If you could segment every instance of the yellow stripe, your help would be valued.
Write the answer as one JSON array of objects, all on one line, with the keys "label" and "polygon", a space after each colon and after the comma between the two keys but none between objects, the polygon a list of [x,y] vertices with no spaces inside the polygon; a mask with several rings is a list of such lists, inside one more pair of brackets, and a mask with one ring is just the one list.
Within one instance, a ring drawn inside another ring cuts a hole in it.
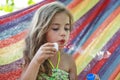
[{"label": "yellow stripe", "polygon": [[78,20],[78,19],[86,13],[92,8],[94,7],[92,6],[94,6],[100,1],[98,0],[84,0],[79,4],[75,7],[76,8],[71,9],[71,13],[72,13],[74,17],[74,21]]},{"label": "yellow stripe", "polygon": [[[3,55],[7,54],[7,55],[11,53],[16,49],[20,49],[18,48],[23,47],[24,43],[25,45],[24,40],[22,40],[14,44],[12,44],[9,46],[2,48],[0,48],[0,56]],[[9,53],[8,54],[8,52],[9,52]]]},{"label": "yellow stripe", "polygon": [[102,48],[108,41],[115,33],[115,31],[116,33],[119,28],[120,30],[120,26],[119,22],[120,18],[120,14],[107,26],[106,27],[102,33],[94,40],[92,41],[90,45],[88,45],[88,47],[82,52],[84,53],[80,53],[82,54],[76,59],[77,70],[78,74],[83,70],[94,57],[97,53],[98,52],[102,49]]},{"label": "yellow stripe", "polygon": [[[23,50],[25,42],[24,44],[24,40],[22,40],[18,42],[17,43],[4,48],[0,49],[0,65],[8,64],[17,60],[21,58],[22,58],[23,54]],[[1,54],[1,52],[2,52],[2,53]]]},{"label": "yellow stripe", "polygon": [[115,79],[116,80],[120,80],[120,71],[119,73]]}]

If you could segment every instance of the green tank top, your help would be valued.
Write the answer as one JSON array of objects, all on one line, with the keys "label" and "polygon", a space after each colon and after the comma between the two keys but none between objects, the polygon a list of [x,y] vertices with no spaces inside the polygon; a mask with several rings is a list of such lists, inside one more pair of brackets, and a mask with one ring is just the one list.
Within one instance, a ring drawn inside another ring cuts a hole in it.
[{"label": "green tank top", "polygon": [[56,67],[54,67],[54,66],[50,60],[48,60],[50,64],[52,67],[52,74],[53,75],[49,76],[46,74],[40,74],[42,75],[38,77],[38,80],[69,80],[69,75],[66,71],[59,69],[60,57],[60,52],[58,52],[58,61]]}]

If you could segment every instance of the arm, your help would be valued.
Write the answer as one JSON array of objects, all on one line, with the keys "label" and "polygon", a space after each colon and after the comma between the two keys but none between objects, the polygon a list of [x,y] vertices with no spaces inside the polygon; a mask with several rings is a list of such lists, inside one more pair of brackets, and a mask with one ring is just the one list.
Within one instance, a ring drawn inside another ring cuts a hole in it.
[{"label": "arm", "polygon": [[33,58],[29,64],[24,67],[21,77],[21,80],[36,80],[39,70],[40,66],[44,61],[50,57],[55,55],[54,52],[55,54],[56,50],[53,46],[55,45],[52,43],[47,43],[43,45],[39,48],[41,49],[38,49],[38,50]]},{"label": "arm", "polygon": [[23,69],[22,76],[21,74],[21,79],[19,80],[36,80],[39,69],[40,64],[34,59],[33,59],[28,66],[27,64]]}]

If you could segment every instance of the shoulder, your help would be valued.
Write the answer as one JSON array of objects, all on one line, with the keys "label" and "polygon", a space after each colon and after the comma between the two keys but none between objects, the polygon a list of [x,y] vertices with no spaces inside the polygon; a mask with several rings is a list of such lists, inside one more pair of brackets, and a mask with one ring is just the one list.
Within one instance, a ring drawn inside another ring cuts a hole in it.
[{"label": "shoulder", "polygon": [[70,75],[70,80],[77,80],[77,71],[75,61],[73,57],[71,57],[73,56],[66,53],[63,53],[63,55],[69,66],[69,75],[70,73],[69,77]]},{"label": "shoulder", "polygon": [[74,60],[72,56],[72,55],[65,53],[62,54],[64,58],[70,61],[74,61]]},{"label": "shoulder", "polygon": [[75,61],[73,57],[72,56],[72,55],[65,53],[62,54],[63,57],[62,57],[65,62],[67,62],[67,64],[70,64],[70,68],[71,67],[75,66]]}]

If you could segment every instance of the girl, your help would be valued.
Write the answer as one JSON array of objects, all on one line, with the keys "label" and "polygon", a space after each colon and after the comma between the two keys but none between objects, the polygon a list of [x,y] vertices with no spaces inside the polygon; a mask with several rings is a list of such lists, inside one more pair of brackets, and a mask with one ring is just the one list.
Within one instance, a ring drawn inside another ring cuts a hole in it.
[{"label": "girl", "polygon": [[[24,60],[25,62],[23,66],[23,70],[21,78],[21,80],[77,80],[76,75],[76,66],[74,61],[72,57],[69,55],[63,52],[62,50],[67,42],[69,38],[70,32],[72,28],[72,25],[73,21],[72,16],[68,10],[59,2],[52,2],[41,7],[37,10],[33,18],[31,26],[31,29],[26,39],[26,47],[24,53]],[[57,51],[54,47],[54,42],[56,42],[59,46],[59,50]]]}]

